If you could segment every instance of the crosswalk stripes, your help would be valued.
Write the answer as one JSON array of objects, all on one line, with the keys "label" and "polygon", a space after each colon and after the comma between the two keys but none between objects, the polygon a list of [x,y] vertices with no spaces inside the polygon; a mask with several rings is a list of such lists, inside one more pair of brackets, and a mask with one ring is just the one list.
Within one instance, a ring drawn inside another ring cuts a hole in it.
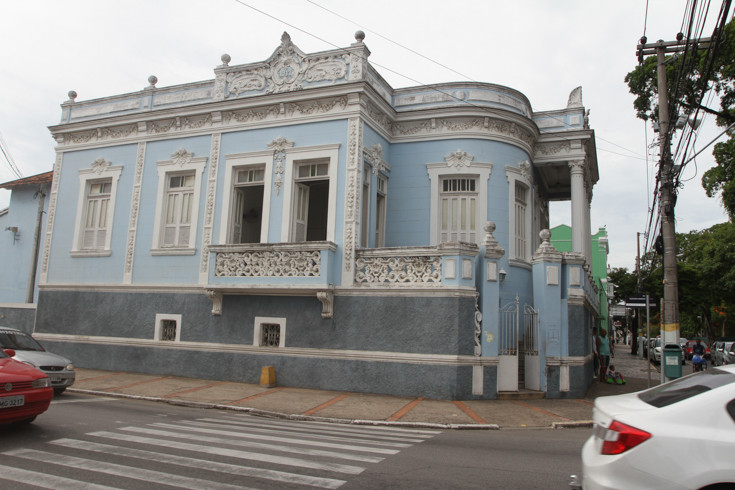
[{"label": "crosswalk stripes", "polygon": [[80,438],[62,438],[50,441],[42,447],[12,449],[0,453],[0,487],[4,487],[3,481],[30,484],[38,488],[68,489],[127,488],[153,488],[164,486],[198,489],[272,488],[275,484],[293,487],[303,486],[332,489],[341,487],[350,476],[359,475],[370,466],[435,436],[437,431],[390,427],[348,426],[318,422],[303,422],[268,420],[247,416],[224,416],[220,418],[209,417],[171,422],[156,422],[140,426],[123,426],[110,430],[89,432]]}]

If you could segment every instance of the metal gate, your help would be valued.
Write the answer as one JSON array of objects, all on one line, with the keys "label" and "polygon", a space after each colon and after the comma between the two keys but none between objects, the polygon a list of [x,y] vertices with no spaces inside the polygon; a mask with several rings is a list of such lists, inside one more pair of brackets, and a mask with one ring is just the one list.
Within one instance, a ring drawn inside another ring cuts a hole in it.
[{"label": "metal gate", "polygon": [[519,353],[518,354],[519,326],[519,300],[517,296],[514,302],[509,303],[502,307],[500,313],[499,338],[499,342],[498,387],[498,391],[518,391]]},{"label": "metal gate", "polygon": [[540,333],[540,321],[538,311],[529,305],[525,305],[524,310],[524,332],[523,345],[525,371],[524,376],[524,384],[526,389],[540,391],[540,378],[541,374],[540,369],[539,341]]}]

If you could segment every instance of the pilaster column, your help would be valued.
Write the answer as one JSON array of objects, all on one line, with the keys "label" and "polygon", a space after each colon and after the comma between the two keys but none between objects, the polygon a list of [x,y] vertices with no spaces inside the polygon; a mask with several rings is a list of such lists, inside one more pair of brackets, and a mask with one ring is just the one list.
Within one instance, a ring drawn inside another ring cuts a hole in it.
[{"label": "pilaster column", "polygon": [[571,181],[571,204],[572,226],[572,251],[585,255],[588,248],[584,245],[589,239],[589,235],[585,236],[589,222],[589,202],[587,199],[587,193],[585,187],[584,170],[584,160],[577,160],[569,162]]}]

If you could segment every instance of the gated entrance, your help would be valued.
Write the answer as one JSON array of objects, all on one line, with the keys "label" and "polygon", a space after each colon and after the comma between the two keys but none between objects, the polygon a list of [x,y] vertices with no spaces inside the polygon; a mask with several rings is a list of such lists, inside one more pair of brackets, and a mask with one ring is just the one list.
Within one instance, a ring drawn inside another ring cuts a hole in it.
[{"label": "gated entrance", "polygon": [[520,317],[519,298],[516,296],[515,300],[503,306],[500,311],[499,338],[498,391],[517,391],[521,388],[533,390],[540,390],[540,360],[539,349],[540,323],[538,311],[529,305],[524,305],[523,326],[523,339],[519,338],[520,328]]},{"label": "gated entrance", "polygon": [[519,391],[518,380],[519,365],[518,358],[519,310],[519,300],[517,296],[514,301],[503,306],[500,311],[499,338],[499,346],[498,385],[498,391]]}]

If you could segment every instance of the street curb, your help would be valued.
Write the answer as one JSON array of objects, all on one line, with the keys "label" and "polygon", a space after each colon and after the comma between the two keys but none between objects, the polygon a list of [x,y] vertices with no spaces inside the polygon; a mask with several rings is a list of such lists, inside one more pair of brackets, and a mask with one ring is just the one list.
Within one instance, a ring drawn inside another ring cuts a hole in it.
[{"label": "street curb", "polygon": [[206,402],[199,402],[129,394],[74,388],[68,388],[67,391],[80,394],[166,403],[171,405],[195,408],[225,410],[245,413],[266,418],[271,418],[332,423],[351,425],[379,426],[424,429],[481,430],[500,430],[500,426],[496,424],[447,424],[416,422],[385,421],[377,420],[347,419],[310,416],[296,414],[289,414],[259,409]]},{"label": "street curb", "polygon": [[584,421],[559,422],[552,423],[552,429],[576,428],[593,428],[594,422],[590,420]]}]

